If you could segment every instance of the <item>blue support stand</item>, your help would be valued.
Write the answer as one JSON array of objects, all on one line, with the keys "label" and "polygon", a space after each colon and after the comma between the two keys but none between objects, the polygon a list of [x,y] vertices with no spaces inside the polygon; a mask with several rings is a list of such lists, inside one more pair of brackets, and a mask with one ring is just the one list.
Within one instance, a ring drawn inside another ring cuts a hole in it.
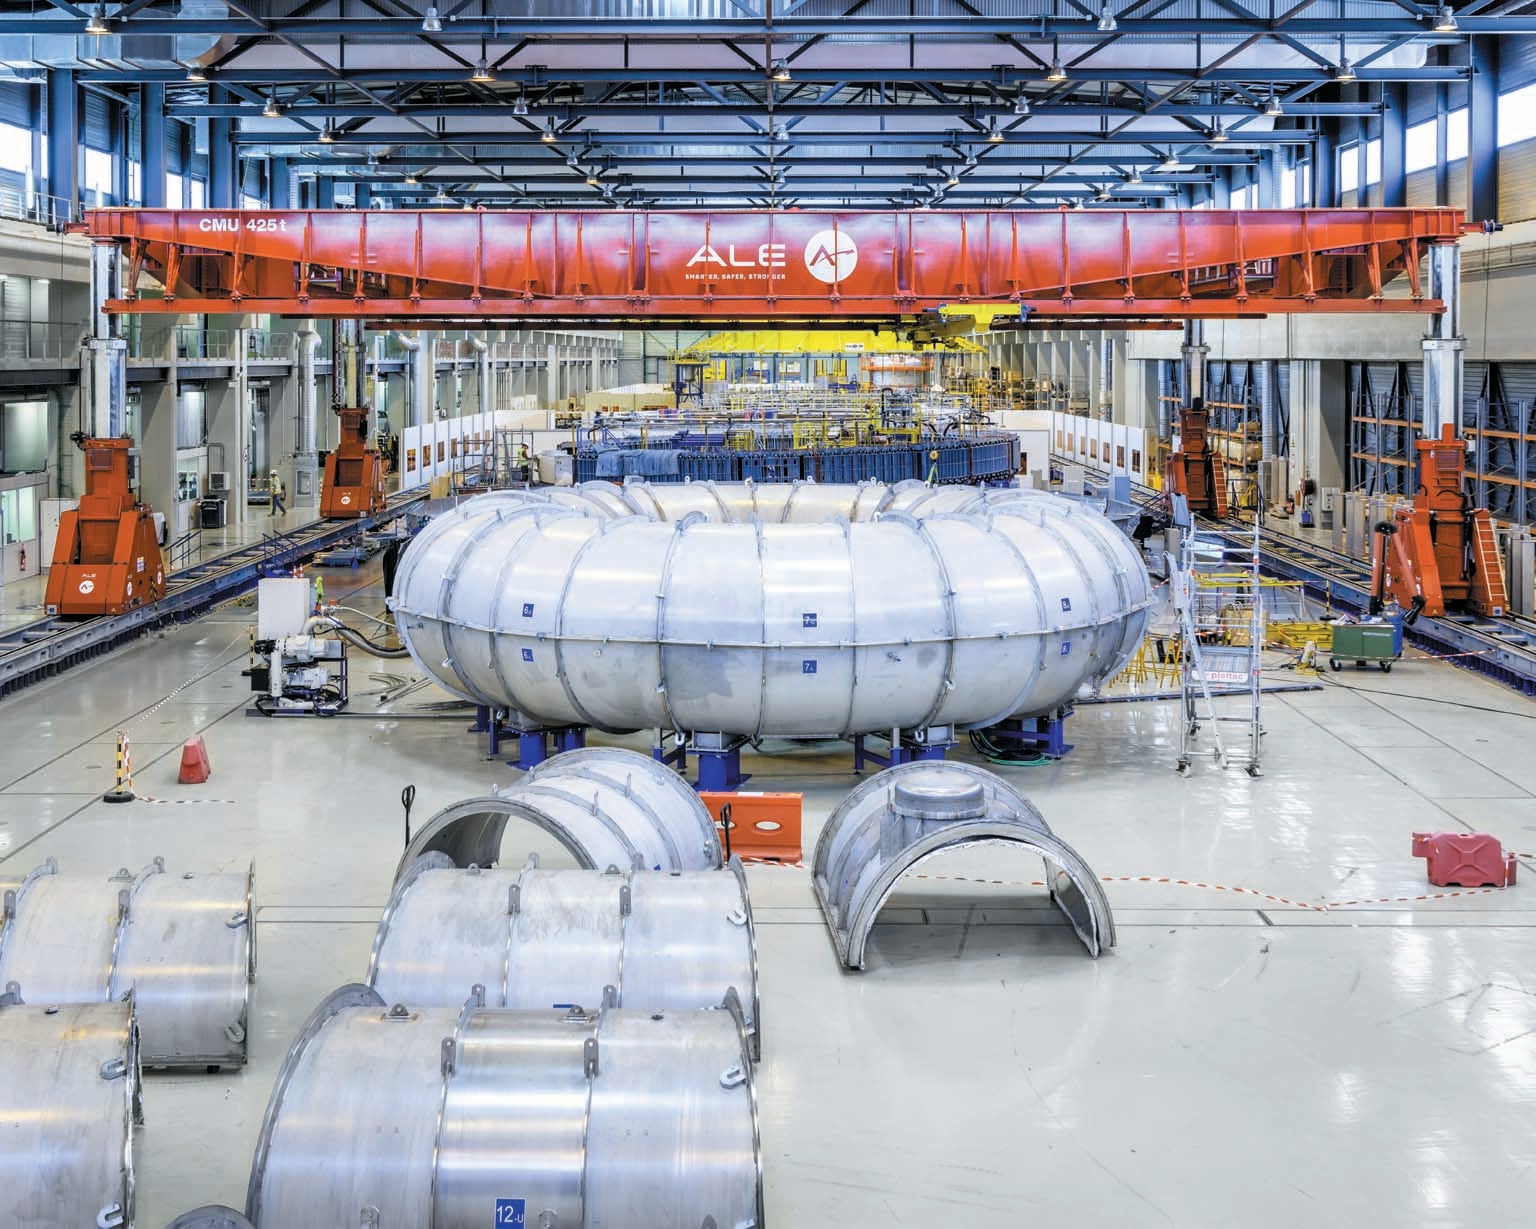
[{"label": "blue support stand", "polygon": [[733,792],[750,779],[751,774],[741,772],[740,753],[747,740],[743,738],[724,738],[707,734],[703,739],[719,745],[699,746],[696,736],[676,744],[671,750],[667,750],[660,739],[653,747],[653,758],[658,762],[674,767],[686,778],[688,774],[688,760],[690,753],[695,760],[698,775],[693,787],[700,792]]},{"label": "blue support stand", "polygon": [[887,767],[922,761],[943,761],[950,748],[956,745],[948,727],[941,729],[922,731],[901,731],[895,743],[885,738],[889,750],[885,753],[876,752],[867,745],[867,739],[874,736],[858,735],[853,740],[855,773],[863,772],[867,762]]},{"label": "blue support stand", "polygon": [[1052,759],[1062,759],[1074,748],[1065,740],[1066,720],[1071,714],[1071,708],[1062,708],[1052,715],[1020,719],[1009,719],[984,731],[986,738],[1002,748],[1016,748]]},{"label": "blue support stand", "polygon": [[525,770],[531,769],[554,755],[585,747],[586,727],[574,726],[550,728],[523,728],[509,723],[501,712],[486,706],[476,706],[475,724],[468,728],[469,732],[486,734],[488,759],[500,756],[503,738],[517,737],[518,759],[506,761],[509,765]]}]

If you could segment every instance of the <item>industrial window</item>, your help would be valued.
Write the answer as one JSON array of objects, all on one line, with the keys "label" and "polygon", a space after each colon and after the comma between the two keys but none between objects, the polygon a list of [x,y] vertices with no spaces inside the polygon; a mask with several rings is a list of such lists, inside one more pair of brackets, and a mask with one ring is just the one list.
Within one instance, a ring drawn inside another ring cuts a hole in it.
[{"label": "industrial window", "polygon": [[1436,164],[1437,152],[1437,122],[1432,119],[1408,127],[1405,136],[1405,172],[1410,173],[1431,168]]},{"label": "industrial window", "polygon": [[32,171],[32,134],[29,130],[6,123],[0,123],[0,167],[20,175],[24,175]]},{"label": "industrial window", "polygon": [[1536,138],[1536,83],[1500,95],[1498,99],[1497,122],[1497,143],[1499,148]]},{"label": "industrial window", "polygon": [[166,206],[172,208],[181,208],[184,204],[184,179],[181,175],[174,173],[166,173]]},{"label": "industrial window", "polygon": [[242,194],[241,201],[241,208],[249,210],[258,210],[264,208],[264,203],[259,197]]},{"label": "industrial window", "polygon": [[1447,163],[1467,158],[1469,145],[1468,109],[1464,107],[1446,113],[1446,151],[1445,158]]},{"label": "industrial window", "polygon": [[1125,465],[1125,449],[1123,445],[1116,445],[1116,466],[1123,469]]},{"label": "industrial window", "polygon": [[1337,152],[1339,189],[1341,193],[1357,191],[1360,185],[1359,178],[1359,143],[1350,143],[1340,147]]},{"label": "industrial window", "polygon": [[130,159],[127,164],[127,188],[128,204],[142,204],[143,199],[142,190],[142,163]]},{"label": "industrial window", "polygon": [[1373,139],[1366,142],[1365,150],[1366,162],[1364,184],[1368,186],[1380,183],[1382,176],[1382,143],[1380,139]]},{"label": "industrial window", "polygon": [[1257,185],[1248,185],[1231,193],[1231,209],[1240,210],[1246,210],[1255,208],[1257,204]]},{"label": "industrial window", "polygon": [[195,178],[189,181],[190,194],[189,205],[191,209],[202,209],[205,205],[205,186],[202,181]]},{"label": "industrial window", "polygon": [[1133,449],[1131,455],[1132,459],[1132,463],[1131,467],[1134,472],[1141,473],[1141,454],[1139,450]]},{"label": "industrial window", "polygon": [[84,174],[82,184],[85,191],[99,193],[107,197],[114,195],[114,159],[110,153],[92,148],[86,148],[84,156]]},{"label": "industrial window", "polygon": [[1281,167],[1279,174],[1279,205],[1283,208],[1294,208],[1298,206],[1299,202],[1296,192],[1297,176],[1295,169],[1288,167]]}]

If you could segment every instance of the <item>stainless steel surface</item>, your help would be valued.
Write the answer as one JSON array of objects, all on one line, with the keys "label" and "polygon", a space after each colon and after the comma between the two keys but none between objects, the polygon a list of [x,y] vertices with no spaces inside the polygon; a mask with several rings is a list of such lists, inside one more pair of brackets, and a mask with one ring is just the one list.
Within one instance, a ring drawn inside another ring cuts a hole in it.
[{"label": "stainless steel surface", "polygon": [[1146,571],[1128,539],[1103,515],[1078,503],[1033,490],[857,485],[593,484],[554,495],[505,491],[469,501],[429,524],[402,558],[393,601],[397,626],[420,667],[456,695],[516,711],[529,725],[586,725],[614,731],[648,728],[750,735],[836,736],[953,724],[965,728],[1052,710],[1119,670],[1144,634],[1152,592]]},{"label": "stainless steel surface", "polygon": [[1093,957],[1115,944],[1113,918],[1100,880],[1072,848],[1055,836],[1037,809],[998,775],[963,763],[913,763],[889,769],[861,783],[835,808],[820,832],[813,863],[813,886],[840,960],[849,968],[864,969],[866,941],[881,909],[899,881],[925,859],[970,846],[1023,846],[1041,855],[1052,898]]},{"label": "stainless steel surface", "polygon": [[366,987],[350,986],[334,993],[311,1018],[279,1075],[255,1157],[246,1212],[257,1229],[330,1229],[358,1224],[363,1208],[375,1209],[378,1229],[473,1229],[504,1224],[597,1229],[690,1229],[710,1223],[740,1229],[763,1226],[762,1181],[754,1089],[737,1004],[703,1011],[525,1011],[483,1007],[476,997],[459,1009],[390,1006]]},{"label": "stainless steel surface", "polygon": [[253,874],[169,874],[158,858],[136,876],[124,869],[111,876],[67,875],[51,859],[5,892],[0,922],[0,985],[17,982],[26,1001],[61,1004],[115,1001],[133,992],[143,1061],[146,1066],[201,1066],[245,1063],[250,984],[254,979]]},{"label": "stainless steel surface", "polygon": [[554,837],[586,868],[673,870],[719,869],[724,860],[713,817],[678,773],[644,754],[613,748],[589,748],[558,754],[496,794],[464,800],[435,815],[415,833],[396,869],[397,882],[424,853],[441,852],[459,867],[522,861],[526,850],[502,859],[503,836],[509,819],[524,820]]},{"label": "stainless steel surface", "polygon": [[54,1006],[43,1000],[18,1003],[13,991],[0,996],[0,1159],[0,1224],[9,1229],[111,1229],[132,1224],[134,1207],[133,1128],[138,1119],[139,1073],[131,1004],[123,1002]]},{"label": "stainless steel surface", "polygon": [[376,935],[366,982],[388,1001],[424,1005],[457,1005],[479,984],[491,1007],[546,1008],[576,1004],[595,1011],[611,988],[614,1006],[651,1010],[703,1009],[720,1003],[729,989],[738,993],[754,1058],[759,1049],[756,947],[745,875],[739,859],[732,859],[728,871],[541,870],[534,858],[523,869],[457,869],[439,852],[421,858],[397,884]]}]

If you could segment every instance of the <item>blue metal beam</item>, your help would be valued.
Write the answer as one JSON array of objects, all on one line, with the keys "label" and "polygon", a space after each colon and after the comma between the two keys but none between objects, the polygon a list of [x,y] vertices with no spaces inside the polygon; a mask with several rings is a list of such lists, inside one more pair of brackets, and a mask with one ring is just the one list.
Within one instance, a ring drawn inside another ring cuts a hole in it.
[{"label": "blue metal beam", "polygon": [[65,69],[49,70],[47,78],[47,160],[48,194],[72,205],[79,200],[79,160],[81,147],[79,121],[78,90],[73,71]]},{"label": "blue metal beam", "polygon": [[1474,38],[1468,40],[1473,76],[1469,91],[1468,138],[1468,218],[1479,221],[1497,218],[1499,205],[1497,125],[1498,101],[1499,53],[1496,38]]},{"label": "blue metal beam", "polygon": [[1382,100],[1386,105],[1380,121],[1381,141],[1382,205],[1388,207],[1406,206],[1406,89],[1401,83],[1382,86]]},{"label": "blue metal beam", "polygon": [[158,83],[148,83],[143,86],[141,94],[141,193],[143,205],[148,208],[165,207],[167,164],[166,149],[167,127],[165,111],[165,86]]}]

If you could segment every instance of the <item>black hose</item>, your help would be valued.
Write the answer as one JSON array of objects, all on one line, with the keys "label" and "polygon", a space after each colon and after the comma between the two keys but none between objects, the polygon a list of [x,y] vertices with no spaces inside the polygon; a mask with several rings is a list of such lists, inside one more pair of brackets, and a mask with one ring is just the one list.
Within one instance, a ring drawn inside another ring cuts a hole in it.
[{"label": "black hose", "polygon": [[390,648],[369,639],[360,632],[339,623],[333,623],[334,629],[341,638],[375,656],[382,658],[404,659],[411,656],[407,648]]}]

